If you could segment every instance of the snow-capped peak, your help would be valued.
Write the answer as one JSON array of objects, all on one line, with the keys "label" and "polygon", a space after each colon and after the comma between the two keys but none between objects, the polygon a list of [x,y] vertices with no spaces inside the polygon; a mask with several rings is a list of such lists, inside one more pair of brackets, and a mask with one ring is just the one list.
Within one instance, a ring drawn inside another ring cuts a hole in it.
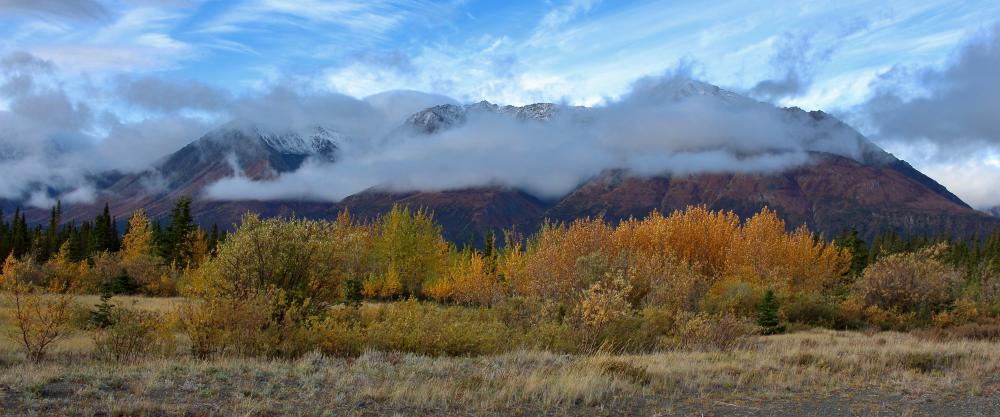
[{"label": "snow-capped peak", "polygon": [[419,132],[429,134],[462,124],[466,121],[469,114],[478,113],[493,113],[507,115],[522,121],[530,120],[539,121],[546,121],[552,118],[561,108],[553,103],[537,103],[524,106],[516,106],[510,105],[502,106],[485,101],[463,105],[448,104],[431,107],[411,115],[406,121],[404,125],[409,126]]},{"label": "snow-capped peak", "polygon": [[[334,130],[321,126],[316,125],[297,128],[271,129],[252,122],[241,120],[235,120],[223,126],[209,136],[217,141],[221,138],[229,137],[233,138],[240,137],[258,140],[262,144],[279,154],[309,156],[318,156],[329,160],[333,160],[337,151],[342,145],[350,140],[348,136]],[[241,135],[227,135],[236,131]]]}]

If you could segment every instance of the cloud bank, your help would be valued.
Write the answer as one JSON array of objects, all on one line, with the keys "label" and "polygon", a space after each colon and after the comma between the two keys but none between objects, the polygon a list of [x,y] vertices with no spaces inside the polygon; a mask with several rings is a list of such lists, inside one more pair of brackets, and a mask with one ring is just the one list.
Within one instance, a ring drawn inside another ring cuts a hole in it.
[{"label": "cloud bank", "polygon": [[1000,129],[1000,119],[997,115],[1000,101],[1000,26],[973,36],[944,66],[894,67],[880,76],[872,86],[875,92],[868,101],[854,108],[854,117],[871,131],[870,135],[895,153],[910,161],[949,187],[975,207],[984,208],[1000,204],[1000,199],[995,192],[1000,186]]},{"label": "cloud bank", "polygon": [[[549,121],[521,120],[501,112],[468,110],[463,124],[428,135],[411,132],[392,136],[390,140],[368,137],[369,146],[346,152],[334,163],[311,161],[298,170],[269,181],[254,181],[241,176],[224,179],[207,188],[206,197],[219,200],[277,200],[298,199],[334,201],[368,189],[399,191],[451,189],[486,186],[506,186],[525,190],[541,197],[561,197],[588,179],[611,169],[625,169],[636,175],[685,174],[712,172],[777,172],[809,162],[811,151],[829,152],[861,160],[873,146],[851,129],[831,118],[818,120],[801,111],[779,109],[673,73],[667,76],[640,79],[622,99],[594,108],[562,106]],[[337,112],[357,112],[371,103],[346,101],[325,108]],[[369,120],[385,123],[388,119],[375,117]]]}]

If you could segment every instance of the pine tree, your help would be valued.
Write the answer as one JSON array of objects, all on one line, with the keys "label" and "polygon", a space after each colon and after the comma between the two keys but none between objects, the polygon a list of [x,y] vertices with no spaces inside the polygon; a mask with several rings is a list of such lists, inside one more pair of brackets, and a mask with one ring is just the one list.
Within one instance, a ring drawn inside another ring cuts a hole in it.
[{"label": "pine tree", "polygon": [[59,226],[61,222],[61,201],[57,201],[56,205],[52,207],[49,224],[46,235],[46,242],[47,256],[55,253],[59,250],[62,243],[59,234]]},{"label": "pine tree", "polygon": [[163,234],[163,243],[161,247],[161,255],[168,264],[182,261],[182,249],[190,234],[195,229],[193,219],[190,213],[191,198],[187,197],[180,197],[171,211],[170,222]]},{"label": "pine tree", "polygon": [[763,334],[768,335],[778,334],[784,332],[784,326],[780,324],[778,317],[779,304],[774,292],[772,289],[768,289],[765,294],[758,307],[758,312],[757,323],[763,330]]},{"label": "pine tree", "polygon": [[92,326],[103,329],[114,325],[113,312],[114,305],[109,302],[113,295],[109,285],[106,283],[102,287],[99,304],[95,305],[96,311],[91,312],[91,316],[89,321]]},{"label": "pine tree", "polygon": [[6,222],[5,222],[3,210],[0,208],[0,257],[5,259],[10,252],[9,237],[8,233],[9,229]]},{"label": "pine tree", "polygon": [[207,243],[209,256],[214,256],[220,240],[219,229],[217,224],[213,224],[213,225],[209,234]]},{"label": "pine tree", "polygon": [[870,258],[870,252],[867,243],[859,237],[859,232],[856,228],[852,228],[835,239],[835,244],[839,247],[848,251],[851,255],[851,264],[847,274],[853,277],[859,276],[867,266]]},{"label": "pine tree", "polygon": [[497,260],[498,254],[496,248],[496,237],[493,230],[489,230],[485,235],[484,240],[483,258],[486,263],[486,268],[487,272],[493,274],[496,270]]}]

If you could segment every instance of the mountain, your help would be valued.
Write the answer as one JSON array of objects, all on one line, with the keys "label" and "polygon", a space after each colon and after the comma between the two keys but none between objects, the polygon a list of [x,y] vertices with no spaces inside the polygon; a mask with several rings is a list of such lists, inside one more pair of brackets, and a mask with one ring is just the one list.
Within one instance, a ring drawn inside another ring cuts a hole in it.
[{"label": "mountain", "polygon": [[[1000,219],[974,210],[937,182],[873,144],[850,126],[822,111],[807,112],[797,108],[778,109],[711,85],[688,80],[679,84],[649,90],[644,99],[665,102],[695,99],[714,100],[728,106],[766,109],[768,114],[794,125],[809,162],[777,171],[637,175],[623,169],[607,170],[585,180],[567,194],[556,198],[541,198],[521,189],[496,185],[446,190],[394,192],[374,188],[352,195],[337,203],[294,201],[209,201],[200,194],[207,186],[225,177],[238,176],[262,182],[296,170],[308,159],[335,165],[344,157],[343,150],[364,139],[345,136],[332,127],[266,128],[247,121],[236,121],[217,128],[165,158],[143,173],[107,173],[95,180],[100,192],[95,204],[64,206],[65,220],[90,218],[108,201],[114,214],[123,219],[135,209],[144,208],[155,218],[165,217],[176,198],[195,195],[192,212],[203,224],[231,225],[249,210],[268,216],[293,214],[313,218],[333,218],[344,208],[360,218],[374,218],[397,204],[431,209],[450,240],[460,242],[479,239],[486,230],[513,228],[528,234],[545,220],[568,221],[583,217],[599,217],[611,221],[644,216],[652,211],[669,212],[691,205],[705,205],[713,209],[732,210],[745,217],[766,206],[777,211],[792,228],[804,224],[829,236],[856,226],[866,238],[890,229],[905,235],[946,233],[960,235],[987,232],[1000,226]],[[445,104],[415,112],[388,134],[407,139],[430,137],[467,123],[478,114],[496,114],[516,120],[545,123],[568,114],[570,122],[591,128],[595,119],[591,109],[542,103],[521,106],[504,106],[483,102],[464,105]],[[41,223],[48,214],[48,210],[31,210],[28,218]]]},{"label": "mountain", "polygon": [[[136,209],[143,208],[154,218],[166,217],[175,200],[183,196],[196,196],[191,208],[202,222],[228,225],[233,223],[249,210],[266,216],[316,213],[321,217],[337,211],[326,212],[330,207],[328,203],[247,201],[239,202],[218,202],[197,198],[204,188],[221,179],[235,175],[254,180],[272,179],[283,173],[295,171],[309,158],[332,162],[337,160],[340,148],[353,139],[323,126],[312,126],[296,129],[268,129],[246,121],[234,121],[207,133],[198,139],[159,161],[150,169],[136,174],[107,173],[96,180],[100,190],[96,203],[88,205],[64,205],[64,220],[86,220],[107,201],[113,209],[111,213],[123,219]],[[41,221],[44,214],[32,211],[30,220]]]}]

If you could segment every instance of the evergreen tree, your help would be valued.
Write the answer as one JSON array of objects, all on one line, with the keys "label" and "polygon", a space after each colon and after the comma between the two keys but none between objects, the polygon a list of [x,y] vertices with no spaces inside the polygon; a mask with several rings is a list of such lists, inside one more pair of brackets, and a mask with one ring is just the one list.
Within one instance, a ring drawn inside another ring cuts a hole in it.
[{"label": "evergreen tree", "polygon": [[95,305],[96,310],[92,312],[89,322],[93,327],[102,329],[110,327],[114,324],[113,317],[113,311],[114,305],[109,302],[112,297],[110,286],[106,283],[102,287],[99,304]]},{"label": "evergreen tree", "polygon": [[498,254],[496,248],[496,236],[493,230],[488,230],[484,237],[484,242],[483,259],[484,259],[487,272],[492,273],[496,271],[497,260]]},{"label": "evergreen tree", "polygon": [[53,254],[57,252],[62,244],[59,233],[59,226],[61,222],[61,201],[57,201],[56,205],[52,207],[50,217],[49,223],[46,235],[46,259]]},{"label": "evergreen tree", "polygon": [[12,227],[11,242],[12,252],[16,258],[20,258],[26,255],[30,250],[30,236],[27,224],[26,223],[25,216],[21,213],[19,208],[16,208]]},{"label": "evergreen tree", "polygon": [[758,307],[758,311],[757,324],[762,328],[765,335],[779,334],[784,332],[784,326],[780,324],[778,317],[779,304],[774,292],[772,289],[768,289],[765,294]]},{"label": "evergreen tree", "polygon": [[209,256],[214,256],[219,243],[220,236],[219,235],[219,229],[217,224],[214,223],[208,236],[208,241],[207,243]]},{"label": "evergreen tree", "polygon": [[855,277],[860,275],[867,266],[870,258],[869,249],[867,243],[859,237],[859,232],[856,227],[834,239],[837,246],[848,251],[852,255],[851,263],[848,274]]},{"label": "evergreen tree", "polygon": [[168,264],[176,262],[183,261],[184,244],[188,241],[189,235],[195,228],[193,219],[190,213],[191,198],[187,197],[180,197],[171,211],[170,222],[163,234],[163,244],[161,247],[161,255]]},{"label": "evergreen tree", "polygon": [[6,258],[10,251],[9,238],[8,233],[9,229],[6,222],[5,222],[3,210],[0,208],[0,258]]},{"label": "evergreen tree", "polygon": [[90,238],[91,246],[88,255],[92,255],[100,252],[109,251],[113,251],[115,244],[117,231],[112,226],[112,219],[107,202],[101,214],[97,215],[94,220],[93,227],[93,231]]}]

